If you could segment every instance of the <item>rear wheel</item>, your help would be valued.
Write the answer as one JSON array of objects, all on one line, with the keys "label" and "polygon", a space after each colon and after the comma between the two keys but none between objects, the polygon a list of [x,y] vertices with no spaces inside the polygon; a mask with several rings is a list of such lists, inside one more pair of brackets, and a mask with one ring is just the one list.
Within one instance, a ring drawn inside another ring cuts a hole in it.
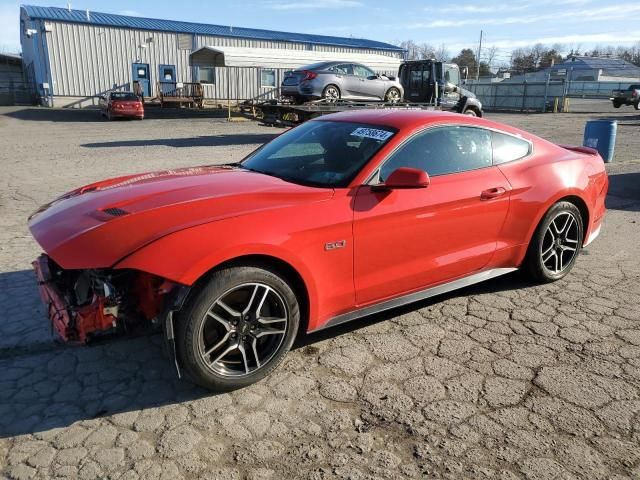
[{"label": "rear wheel", "polygon": [[326,99],[327,102],[332,103],[336,102],[341,98],[341,93],[338,87],[334,85],[329,85],[324,88],[322,94],[322,98]]},{"label": "rear wheel", "polygon": [[401,101],[401,96],[400,92],[397,88],[393,87],[392,87],[386,92],[385,96],[385,100],[387,103],[391,103],[393,104],[397,103]]},{"label": "rear wheel", "polygon": [[640,100],[636,102],[634,106],[634,107],[636,110],[640,110]]},{"label": "rear wheel", "polygon": [[574,265],[582,245],[583,235],[583,225],[581,213],[575,205],[569,202],[559,202],[551,207],[542,220],[535,232],[529,247],[525,261],[525,267],[534,280],[545,283],[558,280],[567,275]]},{"label": "rear wheel", "polygon": [[178,355],[185,370],[193,381],[208,389],[222,391],[237,389],[256,382],[272,372],[281,362],[295,339],[300,319],[299,305],[293,290],[284,279],[272,271],[252,266],[229,267],[215,272],[207,283],[187,305],[178,318],[176,335]]}]

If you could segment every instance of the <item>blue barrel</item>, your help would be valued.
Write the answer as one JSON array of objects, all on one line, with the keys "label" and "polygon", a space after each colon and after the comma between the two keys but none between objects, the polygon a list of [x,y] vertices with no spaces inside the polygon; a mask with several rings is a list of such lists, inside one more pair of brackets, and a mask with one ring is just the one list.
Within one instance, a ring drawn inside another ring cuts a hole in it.
[{"label": "blue barrel", "polygon": [[617,129],[617,121],[600,119],[601,120],[591,120],[587,122],[585,128],[583,145],[591,148],[595,148],[603,158],[604,162],[609,163],[613,160],[614,154],[615,144]]}]

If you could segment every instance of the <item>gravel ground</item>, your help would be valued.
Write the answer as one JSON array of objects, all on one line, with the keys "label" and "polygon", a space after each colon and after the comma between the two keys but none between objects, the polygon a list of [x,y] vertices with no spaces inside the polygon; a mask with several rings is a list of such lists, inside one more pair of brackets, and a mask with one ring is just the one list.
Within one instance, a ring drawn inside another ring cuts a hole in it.
[{"label": "gravel ground", "polygon": [[601,237],[585,251],[566,280],[543,286],[530,285],[516,274],[301,339],[275,374],[256,385],[230,394],[212,395],[176,378],[164,355],[161,336],[124,339],[86,347],[66,347],[53,343],[28,264],[40,251],[26,229],[26,218],[37,206],[74,187],[103,178],[134,172],[237,160],[281,131],[248,122],[229,123],[203,116],[103,123],[95,112],[0,108],[0,461],[0,478],[78,478],[347,479],[428,478],[581,479],[628,479],[640,477],[640,235],[640,115],[632,109],[612,110],[606,103],[574,102],[573,114],[539,115],[489,114],[489,118],[519,126],[558,143],[580,143],[585,120],[613,116],[620,118],[616,161],[608,166],[611,183],[608,215]]}]

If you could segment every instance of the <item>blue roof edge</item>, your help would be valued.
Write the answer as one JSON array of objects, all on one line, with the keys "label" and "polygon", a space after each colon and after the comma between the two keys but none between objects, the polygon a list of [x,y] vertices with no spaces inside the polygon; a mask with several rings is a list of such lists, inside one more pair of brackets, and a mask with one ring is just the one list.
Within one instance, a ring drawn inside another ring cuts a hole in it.
[{"label": "blue roof edge", "polygon": [[169,32],[208,35],[302,43],[310,43],[333,46],[402,52],[406,52],[403,48],[387,43],[374,40],[309,34],[240,27],[236,27],[181,21],[129,16],[93,11],[89,10],[88,18],[86,10],[69,9],[58,7],[43,7],[31,5],[21,5],[28,17],[36,19],[116,27]]}]

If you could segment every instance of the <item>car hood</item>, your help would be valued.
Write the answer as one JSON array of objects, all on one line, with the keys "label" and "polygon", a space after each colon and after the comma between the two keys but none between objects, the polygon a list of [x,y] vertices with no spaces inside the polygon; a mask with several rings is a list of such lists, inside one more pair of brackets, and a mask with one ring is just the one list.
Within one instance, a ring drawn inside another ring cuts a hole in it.
[{"label": "car hood", "polygon": [[39,209],[29,218],[29,229],[46,253],[65,269],[111,267],[121,259],[147,244],[165,235],[197,225],[274,208],[284,208],[298,204],[327,200],[334,194],[332,189],[313,188],[290,183],[277,178],[237,168],[209,166],[148,173],[111,179],[82,187],[66,194]]},{"label": "car hood", "polygon": [[460,94],[468,98],[476,98],[476,95],[472,92],[471,91],[461,87],[459,87]]}]

